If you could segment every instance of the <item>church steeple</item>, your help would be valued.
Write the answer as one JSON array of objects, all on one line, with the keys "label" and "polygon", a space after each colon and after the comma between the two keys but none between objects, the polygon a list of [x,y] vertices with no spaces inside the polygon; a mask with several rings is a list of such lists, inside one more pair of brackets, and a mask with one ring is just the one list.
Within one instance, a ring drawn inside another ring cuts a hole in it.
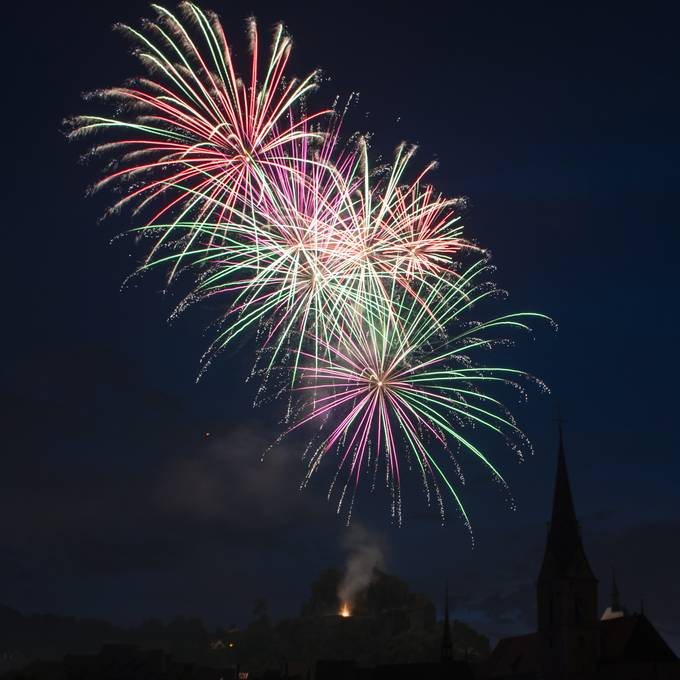
[{"label": "church steeple", "polygon": [[620,594],[615,574],[612,570],[612,580],[611,601],[609,606],[605,610],[602,615],[601,620],[607,620],[615,618],[620,618],[626,616],[628,613],[625,608],[621,605]]},{"label": "church steeple", "polygon": [[580,534],[580,529],[576,516],[566,462],[562,424],[560,420],[558,434],[558,450],[557,463],[552,510],[544,559],[539,579],[564,575],[569,571],[577,570],[581,577],[585,576],[594,578],[583,549]]},{"label": "church steeple", "polygon": [[560,421],[559,426],[559,438],[557,468],[554,491],[552,512],[547,544],[547,551],[552,553],[561,568],[566,568],[567,564],[580,544],[579,528],[575,513],[571,489],[568,476],[564,448],[562,424]]},{"label": "church steeple", "polygon": [[620,604],[620,596],[615,574],[616,573],[612,572],[612,583],[611,602],[611,606],[612,610],[616,611],[620,611],[622,608]]},{"label": "church steeple", "polygon": [[567,470],[562,423],[559,428],[557,464],[551,518],[544,557],[537,584],[538,630],[541,641],[540,662],[542,671],[551,678],[559,668],[574,673],[586,674],[593,670],[599,647],[599,634],[597,604],[597,581],[589,565],[582,543]]}]

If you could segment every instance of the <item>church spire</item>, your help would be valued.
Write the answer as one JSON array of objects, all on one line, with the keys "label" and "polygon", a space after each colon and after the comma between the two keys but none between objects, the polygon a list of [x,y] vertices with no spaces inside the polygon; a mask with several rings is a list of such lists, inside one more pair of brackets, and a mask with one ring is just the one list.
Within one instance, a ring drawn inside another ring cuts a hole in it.
[{"label": "church spire", "polygon": [[579,526],[576,516],[567,469],[562,422],[558,420],[559,425],[558,434],[558,452],[552,511],[544,558],[539,576],[540,579],[550,579],[563,576],[569,572],[573,577],[577,571],[585,578],[595,578],[589,565],[582,546]]},{"label": "church spire", "polygon": [[[538,625],[539,632],[552,635],[569,630],[597,637],[597,581],[589,565],[582,543],[574,506],[566,461],[562,422],[559,422],[557,461],[552,512],[545,553],[537,583]],[[573,641],[561,648],[562,652],[545,650],[548,657],[569,653]],[[597,649],[597,640],[591,640],[591,651]]]},{"label": "church spire", "polygon": [[612,581],[611,604],[611,609],[614,611],[621,611],[622,609],[620,602],[620,596],[615,574],[613,570],[612,575]]},{"label": "church spire", "polygon": [[452,661],[453,655],[449,616],[449,601],[448,580],[447,578],[445,589],[445,602],[444,619],[443,632],[441,646],[441,663],[447,663]]},{"label": "church spire", "polygon": [[621,604],[620,595],[618,586],[614,570],[612,570],[612,584],[610,605],[607,607],[602,615],[601,620],[607,620],[627,616],[628,612]]},{"label": "church spire", "polygon": [[547,546],[547,551],[551,552],[561,567],[565,568],[580,544],[579,528],[575,513],[571,489],[567,470],[563,437],[562,422],[559,421],[559,440],[557,469],[555,482],[553,504]]}]

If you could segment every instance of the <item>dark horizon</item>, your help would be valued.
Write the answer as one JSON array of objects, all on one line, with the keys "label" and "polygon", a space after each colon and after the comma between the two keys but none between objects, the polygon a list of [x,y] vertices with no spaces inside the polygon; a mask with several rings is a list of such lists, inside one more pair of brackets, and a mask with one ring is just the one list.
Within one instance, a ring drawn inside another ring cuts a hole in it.
[{"label": "dark horizon", "polygon": [[[541,311],[554,318],[560,330],[540,329],[505,353],[508,362],[545,380],[553,394],[530,390],[528,403],[512,407],[536,454],[520,464],[502,441],[484,441],[509,482],[516,511],[506,493],[473,463],[467,463],[464,498],[474,529],[474,543],[451,507],[443,527],[435,508],[427,508],[415,478],[406,487],[404,526],[391,526],[385,489],[359,497],[352,518],[384,552],[385,567],[440,606],[445,580],[451,584],[452,614],[493,639],[535,629],[535,584],[545,543],[557,454],[556,414],[564,415],[566,458],[585,548],[600,583],[600,610],[607,606],[613,569],[627,608],[644,610],[674,650],[680,654],[680,525],[678,437],[675,423],[678,328],[674,255],[679,251],[676,205],[678,173],[676,9],[652,2],[642,10],[527,4],[520,7],[393,4],[389,11],[350,3],[332,8],[296,3],[210,1],[242,55],[245,50],[244,18],[254,13],[264,30],[282,18],[295,39],[292,70],[299,75],[320,66],[330,79],[314,97],[321,102],[361,92],[345,127],[373,133],[372,152],[387,157],[401,140],[419,143],[419,162],[440,161],[434,180],[443,193],[470,198],[465,232],[492,250],[497,282],[511,294],[497,309]],[[348,553],[345,520],[324,497],[332,474],[327,466],[304,493],[297,490],[304,471],[296,439],[260,464],[260,453],[277,437],[280,404],[252,409],[255,386],[244,382],[250,367],[237,350],[224,354],[197,383],[199,360],[209,341],[213,309],[193,309],[168,325],[179,291],[162,292],[162,278],[150,276],[119,290],[144,253],[127,238],[110,241],[129,226],[128,213],[98,223],[110,196],[84,197],[100,168],[76,163],[86,146],[64,140],[62,119],[88,109],[80,93],[119,83],[139,70],[112,24],[149,15],[146,2],[131,1],[64,7],[12,7],[6,40],[14,60],[8,104],[16,107],[5,127],[14,177],[6,190],[8,333],[3,334],[3,417],[6,440],[0,477],[0,525],[6,557],[0,565],[0,602],[22,611],[100,618],[124,625],[182,614],[199,616],[210,625],[246,622],[256,598],[265,597],[275,618],[295,612],[314,576],[327,566],[343,566]]]}]

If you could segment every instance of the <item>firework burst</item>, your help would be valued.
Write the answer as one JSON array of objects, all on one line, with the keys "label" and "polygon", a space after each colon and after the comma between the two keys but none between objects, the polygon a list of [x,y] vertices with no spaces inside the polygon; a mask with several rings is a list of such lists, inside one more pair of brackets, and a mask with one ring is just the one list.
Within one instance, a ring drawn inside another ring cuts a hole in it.
[{"label": "firework burst", "polygon": [[[144,226],[150,229],[164,223],[156,246],[148,257],[152,260],[158,248],[179,235],[183,252],[191,252],[204,224],[227,224],[235,219],[243,202],[252,203],[262,190],[264,169],[295,140],[316,134],[310,128],[311,121],[324,115],[326,111],[296,117],[296,106],[316,85],[316,71],[299,81],[284,79],[292,43],[281,25],[276,26],[270,56],[261,70],[259,36],[254,18],[248,22],[251,59],[248,84],[237,74],[226,37],[217,17],[188,2],[179,4],[179,16],[155,4],[156,20],[144,22],[142,30],[121,24],[116,27],[135,44],[134,52],[149,75],[131,81],[128,85],[95,92],[93,96],[113,102],[121,113],[117,117],[79,116],[69,121],[71,137],[107,132],[118,139],[93,147],[92,154],[114,156],[114,168],[94,185],[93,191],[112,185],[123,188],[123,196],[113,204],[111,211],[130,205],[137,215],[150,214]],[[197,228],[188,232],[184,228],[189,221]]]},{"label": "firework burst", "polygon": [[[336,448],[339,473],[346,472],[339,503],[341,508],[349,486],[353,497],[365,473],[374,480],[382,463],[386,482],[392,493],[394,513],[401,522],[401,463],[414,464],[420,471],[428,498],[433,490],[443,513],[441,483],[450,492],[467,524],[468,518],[458,492],[447,471],[451,461],[460,470],[454,451],[469,454],[482,463],[499,482],[505,483],[495,465],[466,435],[470,425],[483,427],[505,438],[521,456],[521,445],[530,446],[508,409],[484,389],[499,382],[522,391],[520,381],[531,377],[521,370],[475,363],[471,356],[505,341],[510,330],[530,331],[529,321],[548,317],[533,313],[514,314],[472,324],[462,321],[470,308],[498,291],[483,278],[489,267],[483,259],[458,276],[453,285],[428,286],[420,306],[394,298],[390,307],[372,306],[362,316],[352,315],[336,326],[329,339],[317,340],[327,351],[325,355],[307,355],[301,371],[305,385],[297,389],[301,396],[298,420],[291,429],[297,429],[314,421],[320,425],[318,440],[311,448],[308,479],[326,455]],[[391,293],[402,299],[405,294],[395,285]],[[433,316],[439,320],[441,326],[432,323]]]},{"label": "firework burst", "polygon": [[[373,167],[366,137],[354,136],[343,142],[343,116],[332,107],[309,112],[307,97],[318,85],[317,71],[297,81],[286,74],[292,42],[281,25],[275,27],[270,54],[263,59],[255,20],[248,20],[250,56],[244,79],[237,72],[227,38],[217,17],[185,1],[176,13],[154,4],[155,17],[140,27],[118,26],[132,41],[146,74],[120,87],[96,92],[96,97],[114,106],[113,116],[82,115],[68,121],[69,136],[107,134],[107,141],[95,145],[90,154],[110,159],[104,175],[92,188],[113,188],[120,192],[110,210],[130,208],[134,221],[131,231],[154,240],[140,270],[166,267],[170,282],[180,270],[192,273],[192,288],[177,310],[210,297],[221,301],[223,311],[208,359],[238,338],[255,338],[255,371],[264,376],[260,390],[267,390],[272,374],[285,374],[283,391],[288,397],[285,434],[315,425],[319,428],[308,445],[306,482],[330,454],[337,455],[337,471],[330,491],[340,485],[339,509],[349,494],[349,512],[364,475],[374,480],[382,466],[391,493],[393,514],[402,522],[401,476],[409,466],[419,470],[429,503],[434,497],[443,513],[445,490],[450,493],[465,522],[469,523],[460,492],[462,454],[476,459],[500,482],[500,471],[468,433],[475,426],[501,435],[516,450],[527,443],[510,412],[491,392],[499,383],[518,388],[527,375],[523,371],[479,362],[479,351],[506,342],[509,331],[525,329],[542,314],[511,314],[472,324],[467,318],[473,306],[498,292],[487,280],[490,269],[483,250],[464,238],[461,220],[465,200],[443,196],[428,180],[433,164],[413,173],[415,147],[400,144],[389,164]],[[463,256],[474,252],[481,259],[464,269]]]}]

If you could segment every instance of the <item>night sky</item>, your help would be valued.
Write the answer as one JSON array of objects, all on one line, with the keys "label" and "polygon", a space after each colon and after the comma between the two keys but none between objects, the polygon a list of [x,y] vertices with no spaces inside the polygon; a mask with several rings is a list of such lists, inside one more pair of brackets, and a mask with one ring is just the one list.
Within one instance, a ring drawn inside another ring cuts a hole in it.
[{"label": "night sky", "polygon": [[[467,234],[492,249],[499,284],[512,294],[492,311],[537,310],[553,316],[560,329],[539,328],[503,359],[544,379],[553,393],[535,391],[513,409],[536,450],[522,465],[499,440],[490,440],[490,453],[509,481],[518,510],[512,512],[504,492],[470,461],[464,497],[473,525],[475,544],[452,510],[444,526],[414,485],[406,487],[404,526],[391,525],[386,490],[359,498],[353,517],[385,549],[386,567],[440,603],[448,577],[455,615],[493,637],[534,627],[534,585],[544,544],[555,467],[557,406],[565,418],[566,451],[585,547],[600,582],[600,609],[606,607],[613,567],[627,607],[644,611],[680,653],[680,464],[677,428],[678,343],[677,294],[679,131],[677,16],[654,2],[594,7],[569,3],[392,3],[387,8],[362,3],[212,2],[240,53],[245,52],[244,18],[254,12],[264,30],[282,18],[296,40],[292,67],[299,76],[319,66],[329,79],[313,100],[320,105],[359,91],[347,128],[373,132],[372,153],[388,156],[401,140],[419,143],[419,161],[440,160],[434,180],[445,193],[470,197]],[[260,452],[277,436],[281,405],[252,408],[255,385],[245,383],[253,346],[238,347],[221,356],[197,384],[199,360],[211,337],[207,326],[218,310],[205,305],[167,323],[183,288],[163,292],[163,278],[147,276],[120,290],[144,253],[128,239],[111,240],[131,225],[127,214],[99,223],[108,196],[85,197],[100,168],[77,163],[85,145],[65,142],[62,119],[87,110],[80,93],[122,81],[139,70],[111,25],[150,14],[144,2],[87,2],[12,5],[5,46],[4,146],[10,178],[3,183],[4,311],[2,379],[3,452],[0,461],[0,602],[30,612],[99,617],[125,624],[180,614],[200,616],[210,624],[246,623],[258,595],[266,598],[273,616],[295,614],[319,570],[345,562],[346,522],[324,498],[333,468],[327,466],[304,493],[297,490],[304,468],[295,439],[261,464]]]}]

